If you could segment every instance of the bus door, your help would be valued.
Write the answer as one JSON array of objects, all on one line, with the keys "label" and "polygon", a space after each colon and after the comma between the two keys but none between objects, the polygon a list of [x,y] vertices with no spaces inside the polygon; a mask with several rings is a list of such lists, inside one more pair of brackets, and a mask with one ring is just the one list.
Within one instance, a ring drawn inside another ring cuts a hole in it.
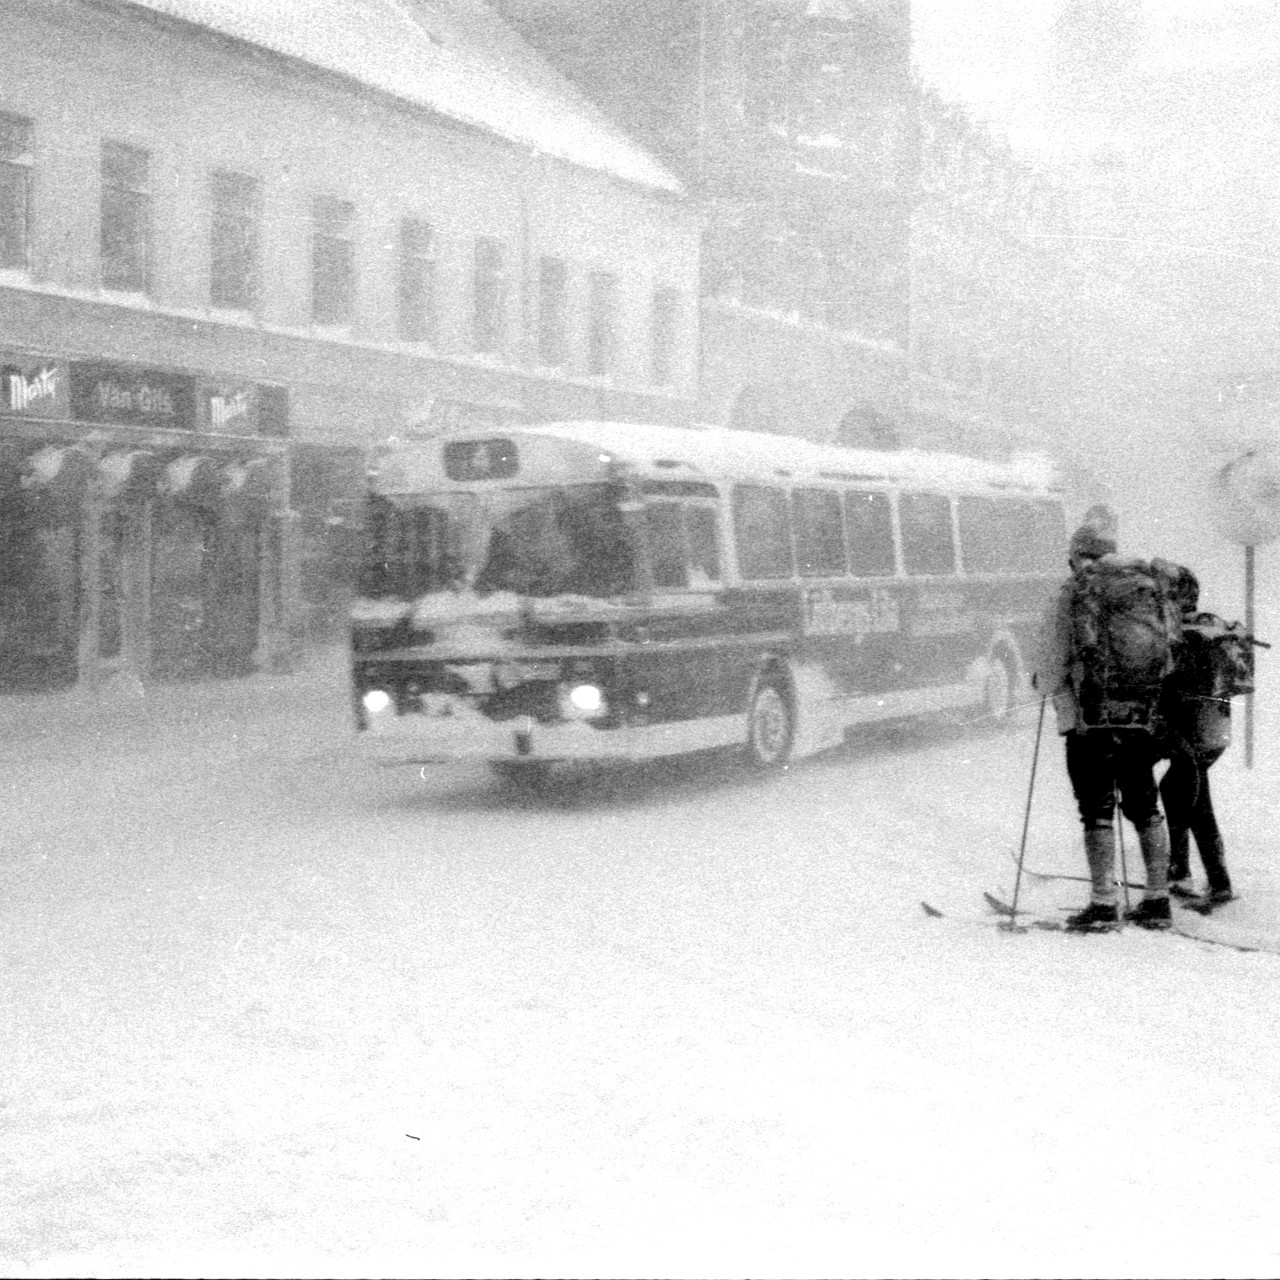
[{"label": "bus door", "polygon": [[950,497],[935,493],[902,493],[899,498],[899,516],[904,570],[910,582],[904,597],[904,641],[902,650],[905,684],[917,687],[960,683],[979,649],[977,622],[964,582],[959,576]]}]

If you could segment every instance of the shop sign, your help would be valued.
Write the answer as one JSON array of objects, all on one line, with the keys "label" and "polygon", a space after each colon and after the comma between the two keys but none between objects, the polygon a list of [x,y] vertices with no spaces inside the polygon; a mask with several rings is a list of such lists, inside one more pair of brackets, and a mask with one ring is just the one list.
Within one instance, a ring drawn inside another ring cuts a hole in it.
[{"label": "shop sign", "polygon": [[194,429],[195,381],[192,377],[165,371],[98,363],[72,363],[71,368],[71,393],[72,415],[77,420],[149,427]]},{"label": "shop sign", "polygon": [[25,416],[49,418],[67,418],[67,367],[56,360],[40,360],[0,352],[0,410]]},{"label": "shop sign", "polygon": [[201,430],[219,434],[246,435],[256,434],[258,427],[258,397],[256,385],[248,384],[219,384],[201,384],[199,396],[199,424]]}]

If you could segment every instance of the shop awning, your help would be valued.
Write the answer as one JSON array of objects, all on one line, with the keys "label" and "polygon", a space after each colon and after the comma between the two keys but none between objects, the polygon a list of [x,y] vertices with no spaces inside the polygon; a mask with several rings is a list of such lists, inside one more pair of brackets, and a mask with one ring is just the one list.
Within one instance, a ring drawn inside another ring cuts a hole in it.
[{"label": "shop awning", "polygon": [[216,458],[207,454],[188,454],[180,457],[165,466],[160,488],[163,493],[175,499],[208,506],[216,506],[220,499],[222,487],[222,468]]},{"label": "shop awning", "polygon": [[95,459],[89,450],[79,445],[49,445],[39,449],[26,458],[23,466],[22,485],[36,496],[57,499],[74,499],[80,496],[95,470]]},{"label": "shop awning", "polygon": [[120,450],[108,454],[99,462],[98,474],[100,490],[103,497],[112,500],[143,495],[153,490],[160,474],[160,460],[149,450]]},{"label": "shop awning", "polygon": [[273,497],[276,460],[269,458],[260,458],[231,464],[225,467],[223,475],[223,490],[227,497],[233,500],[252,502],[267,502]]},{"label": "shop awning", "polygon": [[248,521],[260,518],[270,511],[276,492],[275,484],[277,461],[271,458],[259,458],[231,463],[224,468],[222,476],[222,488],[225,511],[234,518]]}]

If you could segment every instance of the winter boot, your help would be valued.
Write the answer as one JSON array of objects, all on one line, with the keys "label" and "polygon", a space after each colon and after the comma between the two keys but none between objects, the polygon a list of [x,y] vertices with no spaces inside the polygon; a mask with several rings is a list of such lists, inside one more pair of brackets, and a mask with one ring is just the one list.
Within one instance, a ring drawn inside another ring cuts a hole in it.
[{"label": "winter boot", "polygon": [[1229,874],[1225,864],[1225,853],[1220,833],[1215,830],[1200,846],[1201,856],[1208,882],[1208,896],[1211,898],[1223,895],[1222,900],[1229,901],[1232,896],[1232,888]]},{"label": "winter boot", "polygon": [[1063,927],[1068,931],[1075,932],[1101,932],[1115,929],[1118,924],[1118,908],[1116,904],[1091,901],[1084,909],[1068,917]]},{"label": "winter boot", "polygon": [[1108,827],[1086,828],[1084,832],[1084,844],[1091,882],[1091,899],[1093,903],[1114,906],[1117,900],[1117,890],[1115,879],[1116,838],[1114,828]]},{"label": "winter boot", "polygon": [[1145,897],[1149,899],[1167,899],[1169,890],[1170,845],[1163,817],[1157,817],[1145,828],[1138,832],[1140,846],[1146,874],[1146,886]]},{"label": "winter boot", "polygon": [[1171,891],[1178,892],[1172,888],[1176,884],[1182,884],[1190,891],[1186,894],[1178,893],[1178,896],[1190,896],[1192,891],[1191,882],[1189,848],[1189,833],[1186,827],[1175,827],[1171,821],[1168,826],[1169,855],[1168,868],[1168,879],[1170,883]]},{"label": "winter boot", "polygon": [[1125,913],[1125,920],[1144,929],[1155,930],[1166,930],[1172,928],[1170,901],[1167,895],[1162,897],[1144,899],[1138,906]]}]

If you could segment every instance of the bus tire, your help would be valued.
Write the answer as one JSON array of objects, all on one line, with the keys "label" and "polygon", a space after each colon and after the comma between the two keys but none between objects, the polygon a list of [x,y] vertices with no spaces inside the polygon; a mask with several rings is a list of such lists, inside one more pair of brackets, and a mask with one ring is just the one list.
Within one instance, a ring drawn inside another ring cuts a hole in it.
[{"label": "bus tire", "polygon": [[1000,651],[990,655],[983,686],[983,711],[986,724],[996,727],[1007,725],[1011,720],[1014,707],[1015,674],[1013,660],[1007,653]]},{"label": "bus tire", "polygon": [[549,780],[552,768],[551,762],[543,760],[527,761],[500,760],[488,762],[490,769],[502,786],[527,794],[541,790]]},{"label": "bus tire", "polygon": [[756,681],[747,710],[747,734],[745,748],[747,761],[754,768],[763,770],[781,767],[789,760],[795,737],[795,717],[793,705],[780,679],[774,675],[763,675]]}]

